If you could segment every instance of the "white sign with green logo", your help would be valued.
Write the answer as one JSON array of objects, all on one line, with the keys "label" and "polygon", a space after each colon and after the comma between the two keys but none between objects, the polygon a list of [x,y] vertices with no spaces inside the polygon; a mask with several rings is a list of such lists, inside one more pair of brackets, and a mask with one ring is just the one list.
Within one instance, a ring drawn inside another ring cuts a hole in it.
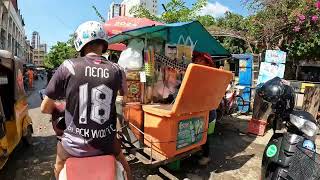
[{"label": "white sign with green logo", "polygon": [[272,157],[276,155],[277,151],[277,146],[273,144],[271,144],[267,149],[266,153],[267,157],[271,158]]}]

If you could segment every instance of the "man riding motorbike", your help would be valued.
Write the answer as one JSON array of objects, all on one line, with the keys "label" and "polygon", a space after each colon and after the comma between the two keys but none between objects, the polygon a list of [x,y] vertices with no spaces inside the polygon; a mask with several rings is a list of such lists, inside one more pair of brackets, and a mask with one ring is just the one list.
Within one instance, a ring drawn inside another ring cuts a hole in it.
[{"label": "man riding motorbike", "polygon": [[57,145],[57,155],[55,167],[55,174],[57,180],[60,172],[62,170],[66,161],[70,157],[86,157],[104,155],[114,155],[119,162],[123,165],[129,179],[131,179],[131,174],[129,166],[121,150],[120,143],[116,136],[116,119],[117,119],[115,102],[118,90],[122,96],[126,93],[125,75],[118,65],[104,58],[102,54],[106,52],[108,46],[107,37],[100,22],[90,21],[84,23],[79,26],[75,33],[75,46],[81,57],[64,61],[64,62],[56,71],[49,83],[45,91],[45,97],[41,105],[41,112],[49,114],[54,113],[57,109],[55,102],[63,99],[66,101],[65,112],[65,119],[66,127],[61,138]]}]

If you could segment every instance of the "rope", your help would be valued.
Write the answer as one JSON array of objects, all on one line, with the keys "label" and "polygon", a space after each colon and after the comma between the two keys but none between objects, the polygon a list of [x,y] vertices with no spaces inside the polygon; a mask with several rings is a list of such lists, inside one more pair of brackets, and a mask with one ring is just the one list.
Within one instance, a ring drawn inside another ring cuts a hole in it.
[{"label": "rope", "polygon": [[[145,136],[149,136],[151,140],[152,139],[155,139],[150,135],[146,134],[133,124],[132,123],[127,121],[127,123],[134,127],[135,129]],[[169,143],[178,142],[178,140],[171,140],[169,141],[152,141],[152,144],[157,143]],[[197,134],[195,134],[195,137],[197,137],[201,135],[202,134],[207,134],[208,131],[202,131]],[[184,139],[179,139],[179,141],[184,140],[190,139],[188,138],[182,138]],[[127,125],[124,126],[120,128],[122,129],[129,126]],[[149,140],[144,138],[146,141],[150,142]],[[120,131],[119,133],[121,133]]]}]

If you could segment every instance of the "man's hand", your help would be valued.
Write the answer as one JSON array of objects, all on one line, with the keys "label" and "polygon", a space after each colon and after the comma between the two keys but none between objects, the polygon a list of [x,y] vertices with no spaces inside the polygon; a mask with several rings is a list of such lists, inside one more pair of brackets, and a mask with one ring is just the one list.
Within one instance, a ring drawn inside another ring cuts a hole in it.
[{"label": "man's hand", "polygon": [[52,113],[55,109],[56,108],[55,101],[46,96],[45,95],[43,102],[42,100],[41,108],[41,112],[47,114],[52,114]]}]

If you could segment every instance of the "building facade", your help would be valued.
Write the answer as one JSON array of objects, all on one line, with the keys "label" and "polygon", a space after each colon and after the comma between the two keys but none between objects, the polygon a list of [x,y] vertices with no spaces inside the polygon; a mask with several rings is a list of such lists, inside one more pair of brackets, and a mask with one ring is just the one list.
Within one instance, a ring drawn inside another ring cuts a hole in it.
[{"label": "building facade", "polygon": [[26,44],[24,26],[24,22],[19,10],[17,0],[1,0],[0,3],[0,49],[8,50],[9,51],[14,55],[22,59],[25,59],[26,55]]},{"label": "building facade", "polygon": [[44,59],[47,53],[47,45],[45,44],[41,44],[40,43],[39,48],[37,48],[33,49],[33,64],[35,64],[37,66],[43,66],[44,64]]},{"label": "building facade", "polygon": [[33,47],[31,45],[29,40],[26,40],[26,63],[31,64],[29,63],[33,63],[33,55],[34,57],[33,52]]},{"label": "building facade", "polygon": [[108,15],[108,19],[111,19],[115,17],[121,16],[121,4],[112,2],[109,8]]},{"label": "building facade", "polygon": [[44,59],[47,53],[47,44],[41,44],[40,33],[36,31],[35,30],[32,34],[31,43],[31,47],[33,48],[32,55],[32,63],[36,65],[37,66],[43,66],[44,64]]},{"label": "building facade", "polygon": [[34,31],[32,34],[32,39],[31,46],[36,49],[38,49],[40,46],[40,37],[39,32]]},{"label": "building facade", "polygon": [[123,16],[126,16],[133,17],[133,14],[130,13],[130,11],[133,7],[137,6],[141,6],[147,9],[150,13],[155,14],[157,14],[158,4],[158,0],[123,0],[121,4],[121,13],[119,13]]}]

